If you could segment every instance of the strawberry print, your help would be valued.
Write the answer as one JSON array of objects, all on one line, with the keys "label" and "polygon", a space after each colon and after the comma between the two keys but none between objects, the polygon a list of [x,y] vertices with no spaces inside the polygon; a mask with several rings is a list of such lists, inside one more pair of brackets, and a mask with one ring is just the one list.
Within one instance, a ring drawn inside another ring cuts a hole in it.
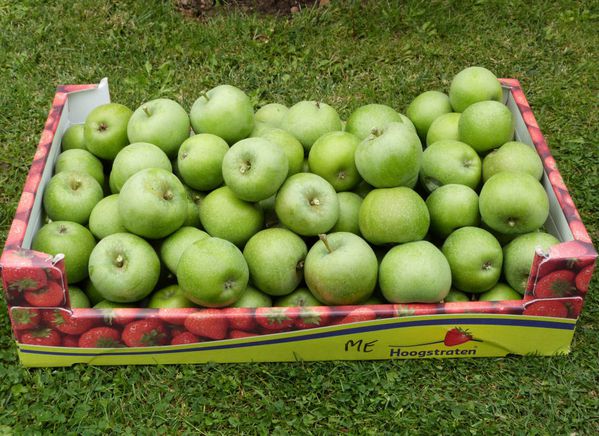
[{"label": "strawberry print", "polygon": [[161,320],[153,318],[148,319],[143,319],[131,322],[125,326],[121,335],[122,340],[128,347],[142,347],[164,345],[168,344],[169,342],[168,332]]},{"label": "strawberry print", "polygon": [[203,309],[188,316],[184,324],[186,329],[190,332],[198,336],[216,340],[218,340],[226,338],[229,325],[227,318],[223,317],[221,311],[217,309]]},{"label": "strawberry print", "polygon": [[567,318],[569,314],[568,308],[564,302],[557,300],[542,300],[533,302],[527,305],[524,310],[523,315],[532,316],[543,316],[550,317]]},{"label": "strawberry print", "polygon": [[280,331],[292,327],[295,321],[298,307],[261,307],[255,310],[256,323],[266,331]]},{"label": "strawberry print", "polygon": [[294,325],[299,329],[305,329],[323,326],[327,325],[329,322],[331,317],[330,308],[325,306],[316,306],[312,307],[300,307],[298,311],[297,318]]},{"label": "strawberry print", "polygon": [[536,285],[534,294],[536,298],[543,298],[566,297],[577,295],[575,283],[576,274],[570,270],[558,270],[550,273],[538,280]]},{"label": "strawberry print", "polygon": [[590,282],[594,269],[595,265],[592,264],[585,267],[576,275],[575,282],[576,288],[582,293],[586,293],[588,290]]},{"label": "strawberry print", "polygon": [[47,283],[47,276],[45,270],[38,267],[30,266],[32,267],[27,267],[7,268],[3,269],[3,276],[4,280],[7,285],[9,290],[15,290],[19,292],[30,291],[34,291],[45,287]]},{"label": "strawberry print", "polygon": [[94,310],[99,311],[100,315],[104,320],[107,325],[122,326],[129,324],[134,321],[139,317],[142,310],[138,308],[97,308]]},{"label": "strawberry print", "polygon": [[46,287],[33,291],[25,291],[24,296],[25,300],[31,305],[37,307],[52,307],[61,306],[65,300],[65,293],[61,285],[55,282],[48,282]]},{"label": "strawberry print", "polygon": [[172,345],[178,345],[196,343],[200,342],[200,338],[192,333],[190,332],[184,332],[174,337],[173,337],[170,343]]},{"label": "strawberry print", "polygon": [[82,348],[118,348],[123,346],[121,339],[121,334],[118,329],[111,327],[95,327],[82,334],[79,339],[78,346]]},{"label": "strawberry print", "polygon": [[251,331],[255,329],[256,323],[254,316],[254,310],[251,308],[222,308],[222,313],[228,320],[230,328],[233,330]]},{"label": "strawberry print", "polygon": [[72,335],[79,335],[88,330],[96,323],[96,319],[92,316],[94,315],[94,310],[78,309],[74,310],[72,313],[64,309],[57,309],[44,312],[43,317],[47,324],[65,334]]},{"label": "strawberry print", "polygon": [[376,312],[369,307],[363,306],[364,307],[359,307],[352,310],[346,315],[338,322],[335,324],[343,324],[361,322],[368,321],[376,319]]},{"label": "strawberry print", "polygon": [[62,344],[60,344],[64,347],[79,347],[79,336],[73,335],[64,335],[62,339]]},{"label": "strawberry print", "polygon": [[245,331],[237,330],[231,330],[229,336],[232,339],[237,339],[256,336],[258,335],[255,333]]},{"label": "strawberry print", "polygon": [[160,308],[158,311],[158,317],[168,324],[175,325],[183,325],[186,319],[190,314],[199,311],[195,308]]},{"label": "strawberry print", "polygon": [[13,330],[25,330],[34,328],[38,326],[41,318],[39,310],[35,309],[25,308],[13,308],[10,312]]},{"label": "strawberry print", "polygon": [[60,346],[62,342],[62,338],[59,332],[50,328],[45,327],[31,330],[24,331],[20,336],[19,341],[24,344],[36,345],[45,346]]},{"label": "strawberry print", "polygon": [[467,342],[473,340],[472,335],[466,330],[461,329],[456,327],[448,331],[445,336],[444,341],[444,345],[450,347],[460,345]]}]

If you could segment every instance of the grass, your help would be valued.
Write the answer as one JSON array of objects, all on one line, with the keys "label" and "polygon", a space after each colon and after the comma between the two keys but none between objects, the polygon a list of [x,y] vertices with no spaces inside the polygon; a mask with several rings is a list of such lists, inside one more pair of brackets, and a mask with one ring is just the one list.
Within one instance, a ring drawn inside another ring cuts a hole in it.
[{"label": "grass", "polygon": [[[134,108],[151,97],[166,96],[179,100],[188,110],[201,91],[221,83],[235,84],[248,92],[256,104],[276,101],[288,104],[304,99],[321,99],[335,106],[344,118],[357,106],[372,102],[387,103],[402,111],[417,94],[427,89],[447,90],[452,77],[467,65],[484,65],[501,77],[519,78],[574,199],[596,244],[599,239],[599,152],[597,137],[598,10],[593,2],[449,1],[374,2],[336,1],[327,9],[305,11],[290,18],[227,15],[200,22],[180,16],[169,1],[46,1],[43,7],[33,0],[14,2],[0,0],[0,181],[0,241],[4,241],[57,84],[94,82],[107,75],[114,100]],[[404,361],[121,367],[89,367],[25,369],[18,364],[4,301],[0,302],[0,434],[56,434],[227,433],[315,434],[344,432],[364,434],[596,434],[599,430],[599,322],[599,290],[595,279],[575,336],[572,353],[566,357]]]}]

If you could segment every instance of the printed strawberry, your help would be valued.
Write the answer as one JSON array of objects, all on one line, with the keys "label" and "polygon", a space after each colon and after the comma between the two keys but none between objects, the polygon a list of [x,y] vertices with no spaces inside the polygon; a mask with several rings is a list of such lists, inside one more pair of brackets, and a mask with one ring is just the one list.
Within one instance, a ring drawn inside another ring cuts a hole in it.
[{"label": "printed strawberry", "polygon": [[402,317],[403,316],[411,316],[428,315],[437,314],[441,310],[441,306],[437,304],[412,303],[408,304],[398,304],[394,305],[396,316]]},{"label": "printed strawberry", "polygon": [[10,311],[12,326],[14,330],[25,330],[34,328],[38,326],[41,318],[39,310],[35,309],[25,308],[14,308]]},{"label": "printed strawberry", "polygon": [[124,327],[121,338],[126,345],[130,347],[142,347],[164,345],[169,343],[168,332],[161,320],[154,318],[144,319],[131,322]]},{"label": "printed strawberry", "polygon": [[192,333],[190,332],[184,332],[174,337],[173,338],[170,343],[172,345],[178,345],[196,343],[200,342],[200,338]]},{"label": "printed strawberry", "polygon": [[95,309],[100,312],[100,316],[103,318],[104,322],[108,325],[115,325],[124,326],[136,320],[140,316],[141,309],[137,308],[103,308],[96,305]]},{"label": "printed strawberry", "polygon": [[39,328],[36,329],[25,331],[20,335],[19,342],[25,344],[45,346],[60,346],[62,342],[62,338],[59,332],[50,328]]},{"label": "printed strawberry", "polygon": [[57,282],[48,282],[46,287],[33,291],[24,291],[24,299],[31,305],[37,307],[54,307],[61,306],[65,300],[65,293],[62,287]]},{"label": "printed strawberry", "polygon": [[578,299],[574,299],[564,302],[564,303],[568,311],[568,318],[577,319],[580,314],[582,310],[583,305],[583,301],[582,298],[576,298]]},{"label": "printed strawberry", "polygon": [[188,331],[198,336],[218,340],[223,339],[227,336],[228,326],[228,319],[224,317],[221,311],[217,309],[203,309],[189,315],[185,321],[184,325]]},{"label": "printed strawberry", "polygon": [[586,293],[588,290],[590,282],[594,269],[595,265],[591,264],[583,268],[576,276],[575,283],[578,290],[583,293]]},{"label": "printed strawberry", "polygon": [[267,331],[278,331],[290,328],[294,323],[297,315],[298,307],[261,307],[255,309],[255,317],[257,324]]},{"label": "printed strawberry", "polygon": [[576,276],[574,272],[570,270],[558,270],[550,273],[537,281],[534,294],[536,298],[544,298],[567,297],[576,295],[576,291],[575,280]]},{"label": "printed strawberry", "polygon": [[79,336],[73,335],[64,335],[62,339],[62,346],[67,347],[78,347],[79,345]]},{"label": "printed strawberry", "polygon": [[316,306],[312,307],[300,307],[298,311],[297,318],[295,322],[295,326],[300,329],[305,329],[323,326],[327,325],[329,323],[331,316],[330,308],[325,306]]},{"label": "printed strawberry", "polygon": [[376,312],[369,307],[363,306],[364,307],[359,307],[352,310],[348,313],[339,321],[334,324],[344,324],[360,322],[368,321],[376,319]]},{"label": "printed strawberry", "polygon": [[47,282],[47,276],[45,270],[41,268],[32,266],[26,266],[24,267],[12,267],[3,269],[3,276],[4,280],[7,285],[9,290],[15,290],[19,292],[30,291],[34,291],[46,286]]},{"label": "printed strawberry", "polygon": [[245,331],[237,330],[231,330],[229,336],[232,339],[237,339],[241,338],[257,336],[257,334],[255,333]]},{"label": "printed strawberry", "polygon": [[523,312],[523,315],[534,316],[543,316],[550,317],[567,318],[569,314],[568,308],[562,301],[556,300],[546,300],[544,301],[536,301],[526,306]]},{"label": "printed strawberry", "polygon": [[90,329],[96,323],[96,319],[93,316],[95,311],[83,309],[75,309],[72,313],[64,309],[56,309],[44,312],[43,317],[47,324],[63,333],[70,335],[78,335]]},{"label": "printed strawberry", "polygon": [[221,310],[223,314],[228,320],[230,328],[233,330],[251,331],[255,329],[256,324],[254,316],[254,310],[251,308],[226,308]]},{"label": "printed strawberry", "polygon": [[111,327],[95,327],[82,334],[79,339],[78,346],[82,348],[118,348],[123,346],[121,339],[121,334],[118,329]]},{"label": "printed strawberry", "polygon": [[190,314],[198,311],[198,308],[160,308],[158,311],[158,317],[168,324],[177,325],[184,325],[185,320]]},{"label": "printed strawberry", "polygon": [[448,331],[445,336],[444,341],[444,345],[450,347],[459,345],[473,340],[472,335],[466,330],[461,329],[456,327]]}]

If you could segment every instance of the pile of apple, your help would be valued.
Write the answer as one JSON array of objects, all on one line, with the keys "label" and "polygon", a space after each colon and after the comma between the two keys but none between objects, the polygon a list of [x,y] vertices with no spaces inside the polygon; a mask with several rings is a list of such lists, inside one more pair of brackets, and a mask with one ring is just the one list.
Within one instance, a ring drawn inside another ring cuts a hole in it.
[{"label": "pile of apple", "polygon": [[560,241],[541,230],[549,214],[549,201],[540,180],[543,173],[542,161],[532,147],[514,140],[514,118],[503,102],[502,87],[492,72],[480,67],[469,67],[456,75],[447,94],[435,90],[422,93],[408,105],[405,116],[387,105],[371,104],[356,108],[344,123],[335,109],[324,102],[302,101],[289,108],[273,102],[255,111],[246,93],[235,87],[221,84],[197,98],[189,114],[175,101],[163,98],[145,102],[135,111],[115,102],[94,108],[82,125],[72,125],[64,134],[54,173],[43,194],[43,205],[49,221],[37,232],[31,248],[51,254],[64,253],[72,307],[235,307],[336,305],[522,299],[535,250],[546,249]]}]

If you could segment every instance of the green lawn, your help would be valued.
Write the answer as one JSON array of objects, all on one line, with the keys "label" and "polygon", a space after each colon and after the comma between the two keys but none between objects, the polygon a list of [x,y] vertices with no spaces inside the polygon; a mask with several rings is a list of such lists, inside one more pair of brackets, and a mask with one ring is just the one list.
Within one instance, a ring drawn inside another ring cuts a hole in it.
[{"label": "green lawn", "polygon": [[[162,95],[179,100],[188,110],[201,91],[226,82],[246,90],[257,105],[275,101],[290,104],[303,99],[320,99],[336,107],[344,118],[359,104],[382,102],[403,111],[417,94],[428,89],[447,90],[453,75],[468,65],[484,65],[499,76],[519,79],[595,244],[599,239],[599,212],[598,82],[599,10],[596,2],[457,1],[369,2],[335,0],[332,7],[283,18],[221,15],[206,21],[194,21],[178,14],[170,1],[43,1],[0,1],[0,241],[4,241],[57,84],[98,82],[104,76],[109,78],[113,100],[134,108],[146,100]],[[18,364],[4,301],[0,302],[0,434],[49,433],[71,434],[224,433],[320,434],[324,433],[409,434],[597,434],[599,430],[599,291],[596,278],[575,335],[572,353],[566,357],[404,361],[123,367],[78,367],[54,369],[24,369]]]}]

